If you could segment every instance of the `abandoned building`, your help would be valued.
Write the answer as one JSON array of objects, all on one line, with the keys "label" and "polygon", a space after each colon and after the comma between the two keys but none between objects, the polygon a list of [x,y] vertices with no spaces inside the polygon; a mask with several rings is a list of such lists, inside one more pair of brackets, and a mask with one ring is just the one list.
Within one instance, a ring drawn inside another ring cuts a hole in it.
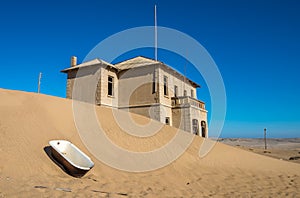
[{"label": "abandoned building", "polygon": [[[95,95],[95,104],[121,109],[128,108],[131,112],[152,118],[166,124],[203,137],[208,137],[207,114],[205,107],[205,103],[197,99],[196,89],[201,86],[194,82],[164,63],[145,57],[140,56],[115,64],[111,64],[99,59],[95,59],[81,64],[77,64],[77,57],[71,57],[71,67],[60,71],[67,74],[67,82],[66,97],[72,100],[72,93],[75,79],[82,77],[77,75],[78,70],[94,67],[100,70],[100,78]],[[140,85],[136,87],[132,85]]]}]

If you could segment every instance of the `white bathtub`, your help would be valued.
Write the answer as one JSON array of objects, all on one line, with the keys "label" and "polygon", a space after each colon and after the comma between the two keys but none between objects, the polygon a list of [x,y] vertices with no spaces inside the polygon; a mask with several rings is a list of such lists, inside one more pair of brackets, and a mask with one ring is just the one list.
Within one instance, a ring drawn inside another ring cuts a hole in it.
[{"label": "white bathtub", "polygon": [[74,145],[68,141],[64,140],[53,140],[49,142],[49,143],[52,149],[51,148],[51,153],[54,158],[61,164],[62,164],[68,173],[76,177],[80,177],[82,176],[94,166],[94,164],[92,160],[84,153]]}]

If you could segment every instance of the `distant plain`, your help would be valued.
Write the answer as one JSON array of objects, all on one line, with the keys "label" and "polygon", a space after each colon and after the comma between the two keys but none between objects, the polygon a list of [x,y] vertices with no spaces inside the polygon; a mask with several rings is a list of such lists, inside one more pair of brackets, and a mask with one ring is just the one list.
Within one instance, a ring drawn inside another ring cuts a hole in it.
[{"label": "distant plain", "polygon": [[260,154],[279,159],[297,163],[300,163],[300,138],[267,138],[266,143],[267,141],[267,148],[265,151],[265,143],[263,138],[222,138],[218,140],[218,141],[228,145],[234,146]]}]

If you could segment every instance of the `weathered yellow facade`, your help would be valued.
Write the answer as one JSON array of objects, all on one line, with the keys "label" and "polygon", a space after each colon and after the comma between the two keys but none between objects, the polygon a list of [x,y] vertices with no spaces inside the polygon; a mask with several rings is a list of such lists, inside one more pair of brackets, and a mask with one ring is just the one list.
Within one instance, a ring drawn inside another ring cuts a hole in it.
[{"label": "weathered yellow facade", "polygon": [[113,65],[97,59],[77,65],[72,62],[72,66],[62,71],[68,75],[67,80],[67,92],[66,97],[72,99],[73,97],[74,84],[77,78],[85,78],[78,75],[78,70],[87,70],[92,67],[91,72],[83,73],[87,75],[94,75],[97,69],[99,77],[95,90],[95,104],[108,106],[121,109],[129,109],[130,112],[136,113],[159,121],[167,124],[204,137],[208,137],[207,116],[207,112],[205,108],[205,104],[197,99],[196,92],[196,88],[200,86],[188,79],[170,67],[161,62],[156,61],[145,57],[138,57]]}]

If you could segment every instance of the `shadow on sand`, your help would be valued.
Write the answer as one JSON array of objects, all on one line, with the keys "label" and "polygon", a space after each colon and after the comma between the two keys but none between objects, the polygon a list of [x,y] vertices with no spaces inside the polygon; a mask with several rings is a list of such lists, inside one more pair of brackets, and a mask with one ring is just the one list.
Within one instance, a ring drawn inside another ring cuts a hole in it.
[{"label": "shadow on sand", "polygon": [[52,155],[51,146],[45,146],[44,149],[44,151],[51,160],[53,163],[54,163],[62,170],[67,174],[73,177],[74,177],[74,176],[70,174],[66,168],[55,159]]}]

